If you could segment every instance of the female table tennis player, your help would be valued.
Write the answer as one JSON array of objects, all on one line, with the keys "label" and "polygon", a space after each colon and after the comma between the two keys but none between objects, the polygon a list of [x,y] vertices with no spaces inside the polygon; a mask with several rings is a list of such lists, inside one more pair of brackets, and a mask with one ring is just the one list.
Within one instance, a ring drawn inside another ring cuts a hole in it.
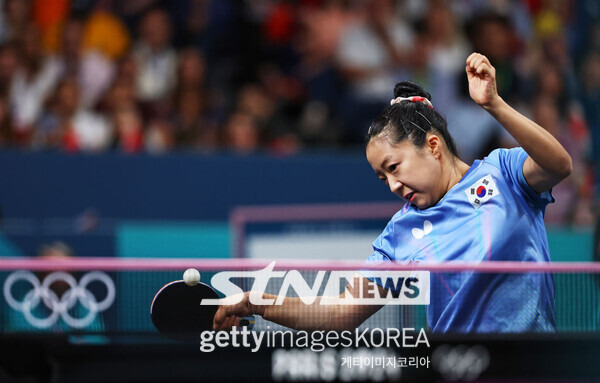
[{"label": "female table tennis player", "polygon": [[[412,81],[396,84],[392,103],[369,127],[366,156],[376,174],[392,191],[408,202],[393,217],[383,232],[374,242],[370,261],[481,261],[494,260],[546,262],[550,260],[543,217],[546,204],[554,201],[550,189],[571,173],[572,164],[570,156],[554,137],[541,127],[509,106],[497,93],[495,69],[484,55],[473,53],[465,60],[471,98],[488,112],[511,134],[521,147],[510,149],[496,149],[485,158],[469,165],[460,160],[444,119],[431,103],[429,94]],[[433,332],[539,332],[555,330],[553,277],[544,273],[514,274],[455,273],[431,275],[431,303],[427,309],[427,324]],[[286,298],[282,306],[256,306],[251,304],[247,293],[240,304],[219,307],[214,320],[215,329],[229,329],[241,315],[258,314],[271,321],[293,328],[311,330],[343,330],[355,328],[379,308],[371,306],[347,306],[305,305],[297,298]]]}]

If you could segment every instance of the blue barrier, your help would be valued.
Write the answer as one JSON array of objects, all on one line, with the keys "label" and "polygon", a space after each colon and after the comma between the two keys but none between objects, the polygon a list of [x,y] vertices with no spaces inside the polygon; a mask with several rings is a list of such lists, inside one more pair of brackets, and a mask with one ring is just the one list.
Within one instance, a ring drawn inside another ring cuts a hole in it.
[{"label": "blue barrier", "polygon": [[[95,155],[52,152],[23,152],[3,149],[0,153],[0,209],[5,225],[15,218],[26,222],[27,230],[4,230],[5,234],[12,244],[26,254],[34,255],[42,243],[57,240],[65,241],[81,256],[111,256],[120,245],[115,242],[115,232],[121,221],[187,221],[191,223],[202,221],[226,221],[233,206],[242,205],[388,201],[397,199],[374,175],[362,152],[319,153],[285,157],[273,157],[265,155],[240,156],[219,154],[210,156],[188,153],[181,153],[157,156],[147,155],[130,156],[117,153],[107,153]],[[91,230],[84,225],[90,217],[98,222]]]}]

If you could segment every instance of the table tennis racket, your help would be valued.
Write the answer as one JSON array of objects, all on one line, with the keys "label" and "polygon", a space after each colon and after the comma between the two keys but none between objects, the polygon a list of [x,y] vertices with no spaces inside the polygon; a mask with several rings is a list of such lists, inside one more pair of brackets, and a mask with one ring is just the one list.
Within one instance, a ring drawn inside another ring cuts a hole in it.
[{"label": "table tennis racket", "polygon": [[[157,292],[152,302],[150,311],[152,322],[159,332],[173,339],[187,341],[199,340],[201,332],[213,329],[213,318],[219,306],[201,305],[202,299],[219,299],[218,295],[213,288],[201,282],[193,286],[188,286],[182,279],[168,283]],[[254,317],[245,317],[240,319],[240,326],[252,328],[254,322]]]}]

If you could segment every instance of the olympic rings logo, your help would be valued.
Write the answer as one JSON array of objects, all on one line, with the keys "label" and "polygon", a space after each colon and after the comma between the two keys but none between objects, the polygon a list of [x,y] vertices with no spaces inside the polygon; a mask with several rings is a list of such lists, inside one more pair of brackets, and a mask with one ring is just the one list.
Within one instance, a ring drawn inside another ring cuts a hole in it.
[{"label": "olympic rings logo", "polygon": [[[113,281],[106,273],[98,271],[87,272],[78,282],[71,274],[64,272],[54,272],[47,275],[41,283],[33,273],[26,271],[16,271],[9,275],[5,281],[3,292],[8,305],[15,310],[23,312],[25,319],[33,326],[40,329],[46,329],[55,324],[59,317],[68,325],[73,328],[84,328],[92,323],[98,313],[107,309],[113,304],[116,294],[116,289]],[[13,285],[20,281],[28,282],[31,286],[31,290],[25,294],[24,298],[20,301],[14,298],[12,293]],[[99,302],[91,291],[86,288],[91,282],[101,282],[106,288],[107,293],[105,298]],[[61,298],[49,287],[58,280],[69,284],[69,289],[62,294]],[[37,317],[32,312],[41,302],[51,310],[51,314],[44,318]],[[87,310],[87,314],[80,318],[73,317],[69,312],[78,302]]]}]

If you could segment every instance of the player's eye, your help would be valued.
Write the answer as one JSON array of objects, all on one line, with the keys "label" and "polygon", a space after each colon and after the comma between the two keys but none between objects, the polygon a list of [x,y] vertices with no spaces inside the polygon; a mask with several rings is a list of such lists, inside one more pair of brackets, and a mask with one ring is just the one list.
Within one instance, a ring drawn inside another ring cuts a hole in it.
[{"label": "player's eye", "polygon": [[389,166],[389,170],[390,172],[394,172],[396,169],[398,165],[397,164],[393,164]]}]

